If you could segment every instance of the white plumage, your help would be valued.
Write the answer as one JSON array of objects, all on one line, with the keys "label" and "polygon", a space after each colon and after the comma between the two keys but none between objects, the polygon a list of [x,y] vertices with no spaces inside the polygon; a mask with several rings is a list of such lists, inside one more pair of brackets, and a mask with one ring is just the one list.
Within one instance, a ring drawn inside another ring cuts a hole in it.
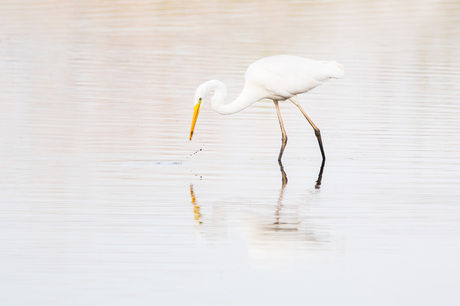
[{"label": "white plumage", "polygon": [[314,88],[326,80],[332,78],[340,78],[344,76],[344,71],[342,66],[335,62],[320,62],[301,57],[289,55],[279,55],[260,59],[249,66],[245,75],[246,79],[245,87],[253,89],[258,87],[262,89],[264,97],[269,99],[282,101],[298,94],[304,93]]}]

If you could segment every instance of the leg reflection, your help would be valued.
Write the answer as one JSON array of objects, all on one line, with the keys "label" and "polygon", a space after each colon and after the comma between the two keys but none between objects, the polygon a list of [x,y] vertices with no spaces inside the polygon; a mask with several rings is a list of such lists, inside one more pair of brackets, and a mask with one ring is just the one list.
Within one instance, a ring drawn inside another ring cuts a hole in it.
[{"label": "leg reflection", "polygon": [[[288,179],[282,163],[281,160],[278,160],[282,177],[282,185],[278,199],[277,204],[277,208],[275,214],[276,218],[275,225],[280,225],[280,216],[283,205],[283,201],[284,191],[288,181]],[[282,154],[281,151],[280,154]]]},{"label": "leg reflection", "polygon": [[[281,159],[278,159],[278,164],[279,162],[280,169],[282,176],[282,192],[284,192],[284,189],[288,181],[288,179],[282,163]],[[321,185],[323,172],[325,164],[325,159],[323,159],[321,164],[317,180],[316,181],[315,188],[318,189],[319,189]],[[284,149],[284,144],[281,148],[279,155],[280,156],[282,156]]]},{"label": "leg reflection", "polygon": [[[281,160],[278,160],[279,165],[282,178],[282,184],[280,192],[277,203],[277,208],[275,213],[276,219],[274,223],[274,225],[289,224],[280,222],[280,217],[283,206],[283,200],[285,188],[288,182],[288,179],[282,163]],[[315,185],[315,189],[319,189],[321,185],[322,177],[323,172],[325,164],[325,160],[323,158],[320,168],[317,180]]]}]

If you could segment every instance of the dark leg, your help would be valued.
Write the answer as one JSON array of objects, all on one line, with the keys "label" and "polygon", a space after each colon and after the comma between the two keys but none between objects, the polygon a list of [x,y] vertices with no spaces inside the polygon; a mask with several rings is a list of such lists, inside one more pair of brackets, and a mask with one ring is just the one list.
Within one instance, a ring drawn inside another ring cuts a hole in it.
[{"label": "dark leg", "polygon": [[324,159],[323,159],[320,169],[318,177],[316,183],[315,188],[318,189],[319,189],[321,184],[323,171],[325,163]]},{"label": "dark leg", "polygon": [[314,130],[320,149],[322,157],[322,161],[318,178],[317,182],[315,187],[317,188],[321,185],[322,175],[326,159],[319,128],[318,128],[308,116],[301,106],[296,96],[294,96],[289,99],[299,108],[299,109],[307,120]]},{"label": "dark leg", "polygon": [[282,163],[280,159],[278,162],[279,162],[280,169],[282,176],[282,189],[284,189],[288,181],[288,179]]},{"label": "dark leg", "polygon": [[[283,122],[281,116],[280,110],[279,108],[278,101],[276,100],[274,100],[275,105],[278,117],[281,130],[282,134],[282,147],[281,147],[278,159],[279,164],[280,163],[284,150],[288,140],[287,135],[285,131]],[[281,163],[280,166],[282,167]]]},{"label": "dark leg", "polygon": [[297,99],[297,98],[292,97],[290,100],[297,106],[307,120],[314,130],[315,134],[315,135],[317,138],[321,153],[323,161],[323,165],[324,163],[326,158],[325,155],[322,142],[320,131],[319,129],[308,116],[299,103]]}]

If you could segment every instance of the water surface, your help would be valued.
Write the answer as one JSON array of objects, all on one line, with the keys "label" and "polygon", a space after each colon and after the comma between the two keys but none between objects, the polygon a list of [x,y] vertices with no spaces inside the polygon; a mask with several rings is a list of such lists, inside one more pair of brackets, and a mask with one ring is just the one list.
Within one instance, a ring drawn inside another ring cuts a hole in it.
[{"label": "water surface", "polygon": [[[460,163],[459,159],[460,5],[454,1],[352,1],[269,1],[222,2],[204,1],[170,2],[145,1],[91,2],[56,1],[4,2],[0,5],[0,168],[0,254],[1,305],[306,305],[456,305],[460,295],[457,289],[460,272]],[[294,105],[280,103],[289,140],[283,159],[287,185],[277,160],[281,136],[273,102],[259,102],[238,114],[222,116],[213,112],[205,100],[192,142],[188,141],[195,87],[209,79],[220,79],[228,85],[230,98],[235,98],[243,86],[245,69],[252,61],[265,56],[288,53],[320,60],[337,60],[346,67],[346,78],[329,82],[299,97],[308,114],[321,129],[327,160],[320,189],[314,188],[322,158],[312,129]]]}]

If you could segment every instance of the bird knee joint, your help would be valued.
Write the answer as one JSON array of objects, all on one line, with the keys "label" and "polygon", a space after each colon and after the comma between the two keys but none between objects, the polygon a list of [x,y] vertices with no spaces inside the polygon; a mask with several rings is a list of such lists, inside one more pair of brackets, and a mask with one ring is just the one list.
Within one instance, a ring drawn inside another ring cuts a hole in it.
[{"label": "bird knee joint", "polygon": [[315,130],[315,134],[318,138],[319,137],[321,136],[320,131],[321,130],[317,129]]}]

